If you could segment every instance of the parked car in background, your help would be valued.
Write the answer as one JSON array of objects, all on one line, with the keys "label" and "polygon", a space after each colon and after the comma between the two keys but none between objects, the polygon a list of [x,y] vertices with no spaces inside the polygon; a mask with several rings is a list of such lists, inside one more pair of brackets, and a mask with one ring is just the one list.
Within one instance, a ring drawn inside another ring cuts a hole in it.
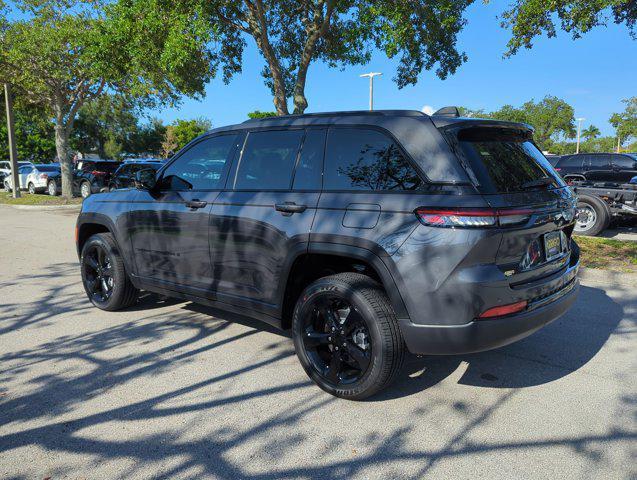
[{"label": "parked car in background", "polygon": [[216,129],[193,140],[156,173],[144,169],[137,173],[138,190],[117,190],[84,200],[77,223],[76,239],[83,283],[88,299],[98,308],[112,312],[133,305],[142,289],[238,312],[290,331],[298,357],[310,378],[331,395],[360,400],[379,391],[396,378],[406,354],[465,354],[496,348],[524,338],[564,314],[575,301],[578,289],[579,250],[573,238],[576,196],[533,143],[532,131],[526,124],[460,118],[457,108],[447,108],[431,116],[417,111],[338,112],[263,119]]},{"label": "parked car in background", "polygon": [[[0,185],[4,185],[4,179],[10,176],[11,170],[11,161],[0,161]],[[22,161],[17,163],[19,167],[25,166],[32,165],[32,163],[28,161]]]},{"label": "parked car in background", "polygon": [[555,168],[564,179],[574,181],[611,182],[612,183],[628,183],[632,177],[637,176],[637,155],[633,154],[599,153],[584,153],[582,154],[566,155],[561,157],[555,165]]},{"label": "parked car in background", "polygon": [[[18,162],[18,167],[19,189],[22,190],[27,190],[27,177],[31,172],[33,168],[33,164],[30,162]],[[10,166],[9,167],[9,171],[6,175],[3,180],[4,189],[7,191],[12,191],[13,187],[13,181],[11,173]]]},{"label": "parked car in background", "polygon": [[77,164],[74,176],[74,190],[78,192],[84,198],[104,190],[107,190],[113,174],[121,164],[121,162],[105,160],[80,160]]},{"label": "parked car in background", "polygon": [[162,166],[162,162],[152,161],[148,162],[144,161],[125,161],[116,171],[111,178],[109,185],[109,191],[124,188],[130,188],[135,186],[135,177],[137,172],[141,170],[148,169],[158,170]]},{"label": "parked car in background", "polygon": [[50,179],[60,176],[60,165],[56,163],[50,164],[35,164],[32,168],[26,179],[27,189],[30,194],[41,193],[47,190]]}]

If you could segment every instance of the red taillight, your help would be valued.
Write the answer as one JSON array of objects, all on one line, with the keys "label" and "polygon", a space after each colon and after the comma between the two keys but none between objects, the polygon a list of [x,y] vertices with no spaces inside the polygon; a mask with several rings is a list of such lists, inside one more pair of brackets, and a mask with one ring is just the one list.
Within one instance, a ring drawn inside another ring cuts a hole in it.
[{"label": "red taillight", "polygon": [[525,209],[508,209],[504,210],[490,209],[475,209],[471,208],[455,209],[433,209],[424,207],[416,209],[415,213],[423,225],[439,227],[463,227],[467,228],[476,227],[490,227],[498,225],[504,226],[525,223],[531,216],[533,210]]},{"label": "red taillight", "polygon": [[43,173],[39,175],[39,178],[43,180],[44,180],[48,179],[48,175],[44,173]]},{"label": "red taillight", "polygon": [[91,174],[95,176],[101,176],[106,175],[106,172],[96,171],[92,171]]},{"label": "red taillight", "polygon": [[489,309],[480,314],[479,318],[490,318],[504,316],[519,312],[527,308],[528,303],[526,300],[511,304],[495,307]]}]

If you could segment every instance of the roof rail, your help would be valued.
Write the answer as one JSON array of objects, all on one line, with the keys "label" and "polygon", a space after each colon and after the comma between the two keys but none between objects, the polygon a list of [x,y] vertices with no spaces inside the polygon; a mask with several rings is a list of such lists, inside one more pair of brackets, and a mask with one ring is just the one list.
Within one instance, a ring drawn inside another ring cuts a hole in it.
[{"label": "roof rail", "polygon": [[423,112],[416,110],[363,110],[359,111],[345,111],[323,112],[303,114],[297,114],[278,116],[274,116],[262,118],[249,119],[241,123],[254,123],[262,121],[283,120],[291,120],[297,118],[315,118],[337,116],[388,116],[392,115],[413,116],[426,116]]},{"label": "roof rail", "polygon": [[448,106],[439,109],[432,115],[436,116],[455,117],[455,118],[460,117],[460,113],[458,108],[454,106]]}]

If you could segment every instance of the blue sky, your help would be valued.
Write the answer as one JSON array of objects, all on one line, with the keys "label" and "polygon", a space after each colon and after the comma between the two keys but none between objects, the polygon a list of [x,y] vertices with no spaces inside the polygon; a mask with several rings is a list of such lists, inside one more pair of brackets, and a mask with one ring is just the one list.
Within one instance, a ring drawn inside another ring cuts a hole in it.
[{"label": "blue sky", "polygon": [[[368,100],[368,82],[358,75],[370,71],[383,72],[383,76],[375,80],[375,108],[421,109],[425,104],[437,108],[447,105],[458,105],[493,110],[504,104],[519,105],[532,98],[537,100],[549,94],[562,98],[574,106],[577,117],[585,117],[584,126],[595,124],[606,136],[614,133],[607,119],[614,112],[623,110],[622,99],[637,95],[637,41],[632,40],[624,26],[611,25],[597,28],[574,42],[568,34],[560,31],[556,39],[539,38],[532,50],[523,50],[511,59],[502,59],[510,33],[501,28],[496,17],[509,2],[493,1],[486,5],[478,1],[465,13],[469,23],[459,37],[459,48],[468,54],[469,60],[451,77],[443,81],[438,79],[433,72],[423,72],[417,85],[399,89],[392,80],[397,64],[378,53],[367,66],[348,67],[343,72],[317,63],[310,67],[306,91],[309,104],[307,112],[366,109]],[[250,38],[249,47],[245,52],[243,72],[226,85],[216,80],[207,86],[205,98],[200,101],[186,100],[177,108],[153,113],[168,122],[178,118],[207,117],[217,126],[240,122],[247,118],[246,113],[256,109],[273,111],[271,92],[263,83],[260,73],[263,61]]]}]

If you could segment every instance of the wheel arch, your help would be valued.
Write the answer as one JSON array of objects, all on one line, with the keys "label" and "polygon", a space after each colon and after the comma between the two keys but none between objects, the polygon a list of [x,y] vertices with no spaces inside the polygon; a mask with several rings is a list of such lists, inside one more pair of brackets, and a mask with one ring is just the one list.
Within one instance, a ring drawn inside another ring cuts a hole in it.
[{"label": "wheel arch", "polygon": [[364,248],[350,245],[327,243],[312,243],[308,250],[298,251],[287,261],[282,273],[283,282],[280,294],[281,316],[281,328],[286,329],[290,328],[293,310],[299,296],[307,285],[318,279],[331,274],[349,271],[353,272],[364,273],[373,278],[381,284],[388,296],[398,318],[409,318],[406,307],[392,274],[385,263],[376,253]]}]

